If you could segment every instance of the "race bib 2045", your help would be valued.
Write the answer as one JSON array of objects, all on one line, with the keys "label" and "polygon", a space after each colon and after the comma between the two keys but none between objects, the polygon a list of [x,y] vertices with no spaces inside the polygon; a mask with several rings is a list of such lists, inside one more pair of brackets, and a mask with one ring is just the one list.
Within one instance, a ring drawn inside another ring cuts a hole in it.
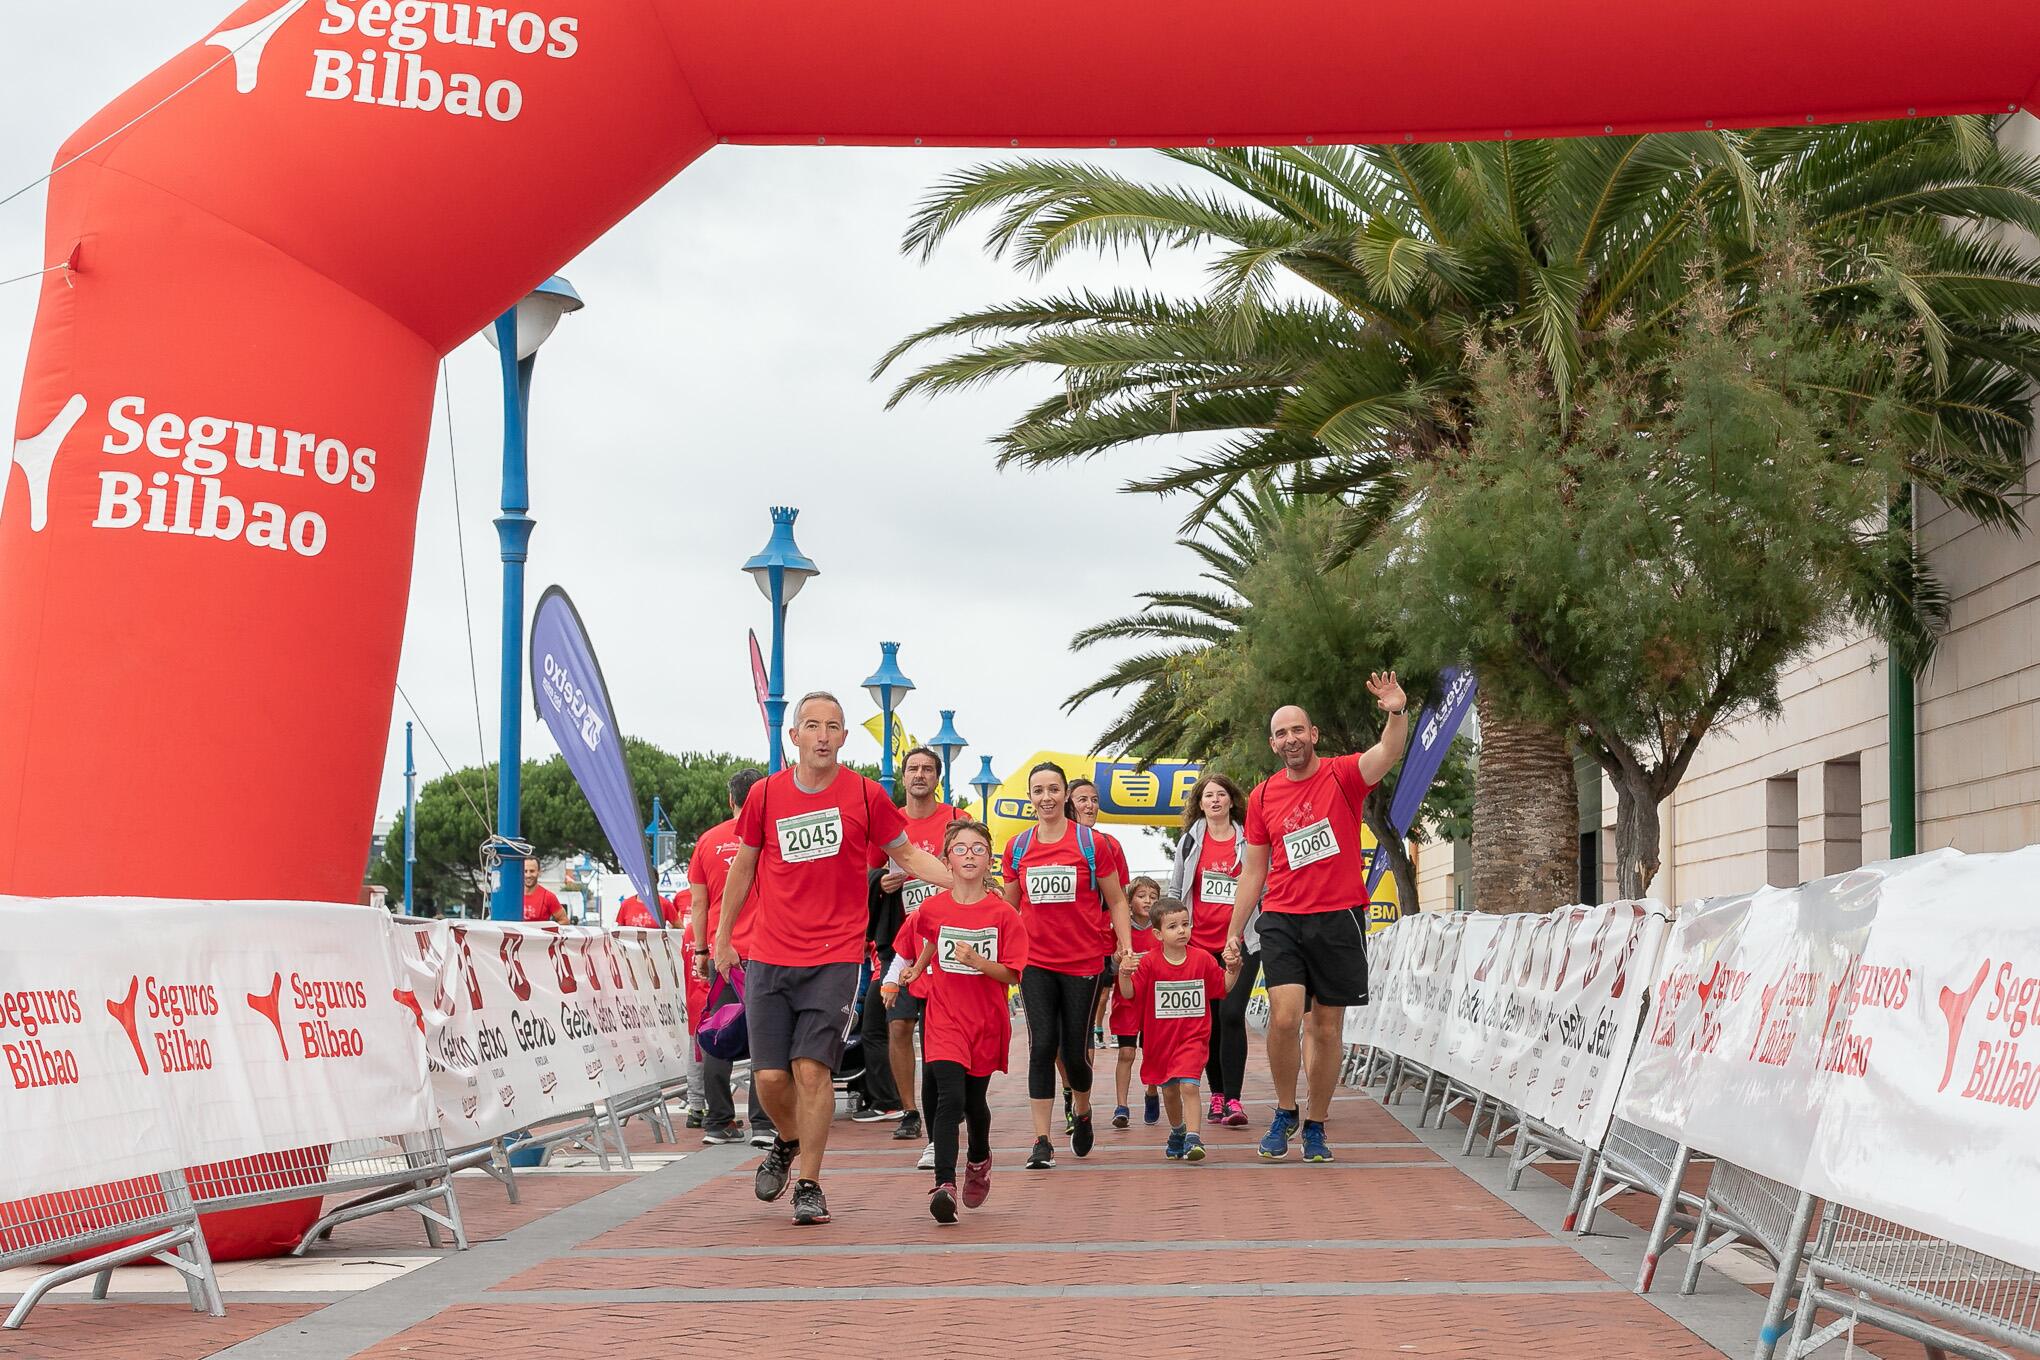
[{"label": "race bib 2045", "polygon": [[1206,1014],[1205,983],[1202,979],[1183,981],[1157,982],[1154,989],[1154,1015],[1156,1019],[1168,1019],[1198,1017]]},{"label": "race bib 2045", "polygon": [[836,856],[843,843],[841,809],[828,808],[813,812],[779,819],[776,828],[782,859],[791,863],[809,862]]},{"label": "race bib 2045", "polygon": [[1041,866],[1026,869],[1026,897],[1034,905],[1075,903],[1076,897],[1077,871],[1074,866]]},{"label": "race bib 2045", "polygon": [[1283,840],[1288,867],[1294,870],[1337,855],[1340,849],[1334,832],[1327,818],[1285,834]]},{"label": "race bib 2045", "polygon": [[1206,869],[1200,876],[1200,898],[1204,903],[1229,907],[1236,905],[1237,891],[1237,877]]},{"label": "race bib 2045", "polygon": [[929,898],[939,891],[935,886],[917,879],[909,879],[902,887],[902,901],[904,910],[910,913],[916,910]]},{"label": "race bib 2045", "polygon": [[968,946],[992,962],[998,962],[997,938],[998,932],[995,927],[972,929],[944,925],[938,933],[936,957],[938,965],[943,971],[952,973],[977,974],[979,970],[957,961],[958,946]]}]

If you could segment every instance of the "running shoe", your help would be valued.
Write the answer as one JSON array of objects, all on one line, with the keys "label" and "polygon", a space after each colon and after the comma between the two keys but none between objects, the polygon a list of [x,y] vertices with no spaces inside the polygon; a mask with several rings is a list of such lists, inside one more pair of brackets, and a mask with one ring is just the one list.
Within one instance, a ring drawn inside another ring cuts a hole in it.
[{"label": "running shoe", "polygon": [[1075,1115],[1073,1105],[1073,1091],[1069,1088],[1065,1087],[1062,1092],[1062,1098],[1065,1117],[1065,1132],[1069,1133],[1074,1129]]},{"label": "running shoe", "polygon": [[933,1170],[935,1165],[935,1152],[933,1144],[930,1142],[925,1145],[924,1150],[916,1164],[916,1170]]},{"label": "running shoe", "polygon": [[901,1119],[903,1112],[901,1108],[889,1107],[873,1104],[864,1104],[852,1113],[851,1118],[852,1122],[882,1122]]},{"label": "running shoe", "polygon": [[1187,1134],[1172,1129],[1165,1147],[1165,1158],[1173,1160],[1181,1160],[1185,1155],[1185,1150]]},{"label": "running shoe", "polygon": [[1239,1100],[1229,1098],[1226,1102],[1224,1117],[1222,1122],[1229,1127],[1246,1127],[1250,1121]]},{"label": "running shoe", "polygon": [[730,1121],[721,1123],[705,1125],[702,1139],[703,1145],[717,1145],[741,1142],[744,1137],[744,1129],[740,1121]]},{"label": "running shoe", "polygon": [[1025,1165],[1029,1169],[1047,1169],[1055,1166],[1055,1158],[1052,1144],[1045,1135],[1036,1139]]},{"label": "running shoe", "polygon": [[689,1129],[702,1129],[705,1124],[705,1109],[688,1108],[685,1127]]},{"label": "running shoe", "polygon": [[1195,1133],[1186,1133],[1184,1140],[1182,1156],[1185,1161],[1196,1162],[1203,1160],[1206,1155],[1206,1150],[1199,1134]]},{"label": "running shoe", "polygon": [[777,1139],[776,1130],[768,1124],[753,1123],[749,1141],[751,1146],[755,1148],[771,1148]]},{"label": "running shoe", "polygon": [[892,1135],[893,1139],[899,1141],[921,1141],[925,1139],[923,1120],[919,1111],[906,1111],[901,1115],[899,1123]]},{"label": "running shoe", "polygon": [[1087,1157],[1094,1144],[1093,1117],[1088,1113],[1075,1116],[1070,1136],[1072,1151],[1077,1158]]},{"label": "running shoe", "polygon": [[1282,1160],[1288,1155],[1290,1138],[1298,1129],[1298,1119],[1293,1113],[1278,1109],[1267,1133],[1259,1143],[1258,1152],[1262,1158],[1270,1160]]},{"label": "running shoe", "polygon": [[820,1185],[816,1181],[801,1179],[795,1186],[793,1199],[794,1205],[793,1221],[795,1225],[802,1226],[828,1223],[831,1217]]},{"label": "running shoe", "polygon": [[1302,1136],[1305,1162],[1330,1163],[1334,1158],[1328,1146],[1323,1122],[1313,1120],[1302,1123]]},{"label": "running shoe", "polygon": [[944,1224],[953,1224],[957,1218],[957,1205],[956,1186],[946,1183],[936,1186],[931,1193],[929,1203],[929,1211],[938,1222]]},{"label": "running shoe", "polygon": [[989,1196],[991,1184],[992,1161],[988,1158],[981,1162],[967,1162],[962,1188],[962,1203],[965,1208],[975,1209],[981,1206]]},{"label": "running shoe", "polygon": [[1150,1126],[1160,1123],[1161,1109],[1161,1100],[1158,1090],[1150,1088],[1145,1096],[1143,1114],[1144,1123]]},{"label": "running shoe", "polygon": [[754,1179],[754,1192],[759,1200],[766,1202],[776,1201],[785,1193],[792,1165],[798,1150],[798,1143],[781,1141],[775,1138],[767,1154],[756,1171]]},{"label": "running shoe", "polygon": [[1226,1099],[1221,1095],[1215,1093],[1211,1096],[1205,1122],[1210,1126],[1218,1126],[1223,1123],[1226,1112]]},{"label": "running shoe", "polygon": [[1111,1125],[1116,1129],[1125,1129],[1130,1127],[1130,1110],[1128,1106],[1121,1105],[1115,1107]]}]

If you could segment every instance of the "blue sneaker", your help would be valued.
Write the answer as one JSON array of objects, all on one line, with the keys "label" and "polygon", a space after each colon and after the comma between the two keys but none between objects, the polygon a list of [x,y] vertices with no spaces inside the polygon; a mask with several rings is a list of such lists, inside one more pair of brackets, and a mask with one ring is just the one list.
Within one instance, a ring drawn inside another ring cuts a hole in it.
[{"label": "blue sneaker", "polygon": [[1195,1133],[1187,1133],[1184,1142],[1183,1158],[1187,1161],[1196,1162],[1203,1160],[1206,1155],[1206,1150],[1200,1136]]},{"label": "blue sneaker", "polygon": [[1278,1109],[1267,1133],[1258,1144],[1259,1155],[1266,1160],[1282,1160],[1288,1155],[1290,1137],[1296,1132],[1298,1125],[1297,1115]]},{"label": "blue sneaker", "polygon": [[1172,1130],[1169,1136],[1165,1150],[1165,1157],[1172,1160],[1182,1160],[1186,1154],[1186,1145],[1189,1135]]},{"label": "blue sneaker", "polygon": [[1111,1124],[1116,1129],[1127,1129],[1130,1125],[1130,1112],[1127,1106],[1121,1105],[1115,1107]]},{"label": "blue sneaker", "polygon": [[1334,1158],[1327,1145],[1324,1125],[1322,1121],[1305,1121],[1302,1126],[1302,1137],[1305,1162],[1330,1163]]},{"label": "blue sneaker", "polygon": [[1143,1113],[1144,1123],[1151,1126],[1158,1124],[1160,1120],[1161,1110],[1161,1103],[1159,1093],[1151,1088],[1145,1096]]}]

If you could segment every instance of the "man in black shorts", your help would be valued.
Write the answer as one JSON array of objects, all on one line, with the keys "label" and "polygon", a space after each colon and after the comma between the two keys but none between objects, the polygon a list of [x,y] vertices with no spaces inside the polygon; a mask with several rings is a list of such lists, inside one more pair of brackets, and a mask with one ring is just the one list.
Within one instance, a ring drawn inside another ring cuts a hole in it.
[{"label": "man in black shorts", "polygon": [[878,784],[838,764],[846,729],[841,705],[828,693],[811,693],[796,704],[791,736],[799,755],[796,764],[756,784],[737,819],[738,852],[728,871],[713,949],[714,968],[725,971],[739,963],[732,936],[742,915],[748,942],[745,1007],[755,1089],[778,1134],[756,1174],[754,1191],[761,1200],[777,1200],[785,1191],[796,1156],[800,1174],[794,1189],[794,1223],[805,1225],[830,1221],[819,1175],[835,1103],[833,1078],[853,1017],[869,919],[866,892],[867,853],[874,845],[918,879],[946,888],[951,881],[943,863],[909,842],[905,819]]},{"label": "man in black shorts", "polygon": [[[1240,880],[1226,947],[1228,964],[1242,958],[1244,926],[1258,903],[1262,966],[1269,998],[1268,1057],[1278,1110],[1258,1149],[1263,1159],[1283,1159],[1300,1125],[1306,1162],[1332,1162],[1324,1130],[1338,1070],[1345,1007],[1367,1002],[1365,858],[1361,847],[1361,803],[1402,756],[1407,742],[1406,697],[1394,673],[1371,675],[1366,685],[1386,715],[1380,741],[1361,754],[1324,758],[1317,754],[1318,731],[1300,706],[1284,706],[1271,717],[1270,744],[1284,765],[1248,795]],[[1301,1119],[1296,1099],[1301,1029],[1309,1035],[1309,1118]],[[1306,996],[1314,1003],[1305,1017]]]}]

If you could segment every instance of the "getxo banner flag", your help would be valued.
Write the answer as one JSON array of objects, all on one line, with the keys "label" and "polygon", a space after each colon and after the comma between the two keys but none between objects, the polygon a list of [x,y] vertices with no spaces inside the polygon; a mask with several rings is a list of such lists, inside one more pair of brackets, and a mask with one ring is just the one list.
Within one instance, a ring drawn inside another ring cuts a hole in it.
[{"label": "getxo banner flag", "polygon": [[643,902],[657,901],[647,849],[640,830],[643,821],[625,761],[622,736],[600,667],[578,612],[560,586],[548,587],[535,609],[531,630],[530,660],[534,705],[547,725],[627,876]]},{"label": "getxo banner flag", "polygon": [[[1472,706],[1478,688],[1472,670],[1448,666],[1439,675],[1441,698],[1420,713],[1391,805],[1390,819],[1398,837],[1406,836],[1441,767],[1446,753]],[[1370,895],[1387,868],[1388,858],[1378,846],[1373,855],[1367,885]]]}]

